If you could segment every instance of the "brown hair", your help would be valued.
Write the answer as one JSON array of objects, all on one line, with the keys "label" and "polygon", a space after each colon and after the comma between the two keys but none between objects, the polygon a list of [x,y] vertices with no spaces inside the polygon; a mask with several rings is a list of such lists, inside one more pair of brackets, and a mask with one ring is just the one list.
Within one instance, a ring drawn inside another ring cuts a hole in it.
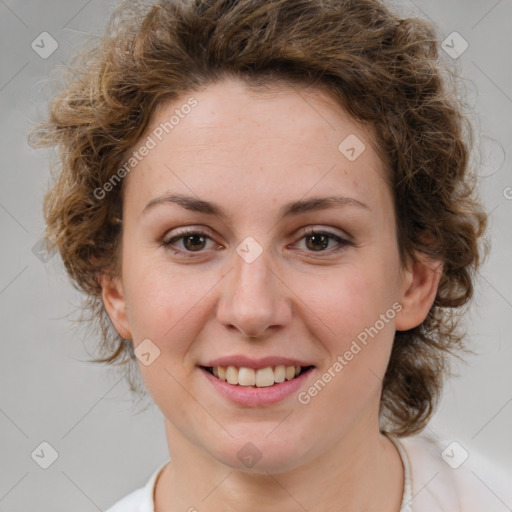
[{"label": "brown hair", "polygon": [[122,187],[113,187],[104,200],[94,194],[121,168],[126,154],[142,136],[157,106],[164,101],[175,100],[228,76],[238,77],[254,88],[280,83],[323,88],[349,113],[369,128],[386,167],[396,207],[398,240],[402,262],[414,257],[415,250],[442,260],[443,272],[435,301],[424,322],[411,330],[396,333],[390,361],[383,383],[381,417],[387,421],[386,431],[403,436],[422,430],[434,410],[448,366],[447,354],[463,348],[463,335],[459,328],[460,308],[472,298],[474,273],[481,261],[480,238],[486,228],[486,216],[475,195],[475,176],[468,165],[472,131],[450,84],[448,68],[440,58],[435,28],[424,20],[399,17],[377,0],[218,0],[160,1],[152,4],[125,1],[114,13],[104,37],[93,47],[82,52],[61,95],[51,104],[49,118],[32,133],[33,145],[60,147],[59,170],[43,201],[49,247],[57,248],[75,285],[85,293],[84,309],[101,329],[100,361],[129,367],[132,392],[140,385],[131,341],[122,339],[114,330],[102,302],[98,273],[118,270]]}]

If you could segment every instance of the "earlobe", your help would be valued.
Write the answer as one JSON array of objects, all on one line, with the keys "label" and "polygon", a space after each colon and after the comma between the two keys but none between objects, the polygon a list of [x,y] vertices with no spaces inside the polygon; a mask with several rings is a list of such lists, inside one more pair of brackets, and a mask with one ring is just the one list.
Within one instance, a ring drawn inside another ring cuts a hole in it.
[{"label": "earlobe", "polygon": [[443,269],[443,263],[439,260],[433,259],[423,254],[417,253],[416,259],[404,273],[403,288],[400,302],[402,305],[402,309],[396,317],[396,329],[402,331],[411,329],[421,324],[427,316],[435,299]]},{"label": "earlobe", "polygon": [[123,286],[120,279],[103,273],[98,279],[102,290],[102,298],[104,306],[118,334],[125,339],[130,339],[132,338],[126,313],[126,303]]}]

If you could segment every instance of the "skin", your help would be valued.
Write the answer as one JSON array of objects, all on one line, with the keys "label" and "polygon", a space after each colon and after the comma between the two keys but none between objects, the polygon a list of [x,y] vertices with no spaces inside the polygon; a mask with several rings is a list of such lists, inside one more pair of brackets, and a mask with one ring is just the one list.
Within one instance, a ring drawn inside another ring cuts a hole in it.
[{"label": "skin", "polygon": [[[322,91],[279,86],[270,92],[252,92],[236,79],[225,79],[193,94],[199,104],[125,177],[121,275],[101,278],[104,305],[119,334],[137,345],[148,337],[161,352],[149,367],[138,362],[146,387],[163,414],[171,460],[156,483],[156,512],[196,509],[212,511],[323,511],[399,511],[403,486],[403,468],[396,448],[379,430],[379,399],[395,331],[409,329],[423,322],[433,302],[439,282],[439,262],[423,260],[403,268],[399,259],[393,201],[382,164],[368,132]],[[276,405],[241,408],[217,393],[197,366],[219,356],[242,354],[255,358],[277,355],[309,361],[316,366],[301,390],[307,390],[349,347],[358,334],[375,323],[396,302],[403,308],[308,404],[300,404],[295,393]],[[291,201],[334,195],[347,196],[368,206],[344,205],[283,218],[277,214],[282,205]],[[149,201],[171,193],[187,195],[215,203],[226,210],[227,219],[193,211],[165,202],[142,212]],[[178,235],[178,228],[188,227],[200,230],[210,229],[209,239],[175,240],[174,248],[193,257],[175,254],[161,243]],[[355,134],[367,147],[355,161],[349,161],[337,148],[349,134]],[[186,102],[188,97],[161,105],[142,140]],[[247,236],[252,236],[263,249],[260,257],[248,264],[235,250]],[[300,231],[304,226],[326,231],[352,242],[341,247],[332,237],[327,248]],[[246,468],[236,454],[248,441],[254,444],[263,456],[252,468]]]}]

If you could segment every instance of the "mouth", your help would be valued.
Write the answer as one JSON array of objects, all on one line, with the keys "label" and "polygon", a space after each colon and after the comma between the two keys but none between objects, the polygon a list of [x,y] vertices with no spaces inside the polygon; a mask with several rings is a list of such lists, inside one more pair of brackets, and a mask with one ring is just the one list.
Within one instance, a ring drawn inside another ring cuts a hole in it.
[{"label": "mouth", "polygon": [[314,367],[313,365],[307,366],[276,365],[257,369],[245,367],[225,366],[200,366],[200,368],[219,380],[235,386],[257,388],[272,387],[283,382],[293,380],[306,373],[310,372]]}]

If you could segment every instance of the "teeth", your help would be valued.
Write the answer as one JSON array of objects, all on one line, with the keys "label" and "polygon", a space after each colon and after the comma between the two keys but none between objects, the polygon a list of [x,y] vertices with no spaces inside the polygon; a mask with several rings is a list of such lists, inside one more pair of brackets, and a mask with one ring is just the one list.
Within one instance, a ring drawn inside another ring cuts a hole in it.
[{"label": "teeth", "polygon": [[274,380],[276,383],[280,383],[285,381],[286,377],[286,369],[284,365],[280,365],[275,367],[274,372]]},{"label": "teeth", "polygon": [[228,383],[234,385],[238,384],[238,377],[239,373],[237,369],[233,366],[228,366],[226,370],[226,379]]},{"label": "teeth", "polygon": [[[256,387],[267,387],[271,386],[275,383],[274,372],[271,366],[266,368],[258,369],[256,372]],[[239,370],[241,371],[244,369],[242,368]]]},{"label": "teeth", "polygon": [[221,380],[226,381],[230,384],[244,386],[268,387],[286,380],[290,380],[300,374],[301,370],[301,366],[291,366],[280,365],[273,367],[268,367],[255,370],[251,368],[243,367],[238,368],[233,366],[223,367],[212,367],[213,374]]},{"label": "teeth", "polygon": [[294,378],[295,374],[295,367],[293,366],[287,366],[285,372],[286,380],[290,380]]},{"label": "teeth", "polygon": [[256,372],[251,368],[247,368],[243,367],[238,370],[238,381],[239,385],[244,386],[254,386],[257,380],[256,376]]}]

